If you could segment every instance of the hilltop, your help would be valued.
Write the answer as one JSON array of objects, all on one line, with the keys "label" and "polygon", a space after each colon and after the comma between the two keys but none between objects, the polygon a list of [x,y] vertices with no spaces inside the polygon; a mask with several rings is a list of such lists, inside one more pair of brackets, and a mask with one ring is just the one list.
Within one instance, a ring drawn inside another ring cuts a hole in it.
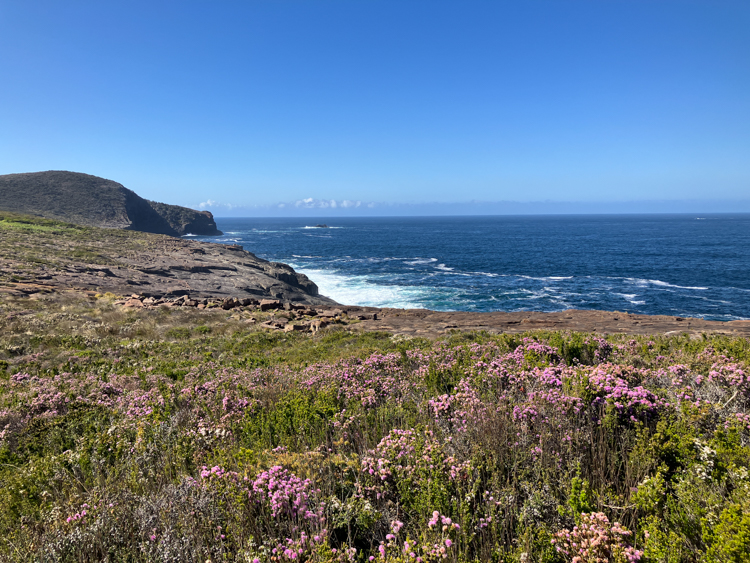
[{"label": "hilltop", "polygon": [[183,207],[146,200],[117,182],[88,174],[64,171],[41,172],[0,175],[0,210],[37,216],[85,226],[131,230],[176,236],[181,236],[189,233],[201,235],[221,235],[211,213],[207,211],[198,211]]}]

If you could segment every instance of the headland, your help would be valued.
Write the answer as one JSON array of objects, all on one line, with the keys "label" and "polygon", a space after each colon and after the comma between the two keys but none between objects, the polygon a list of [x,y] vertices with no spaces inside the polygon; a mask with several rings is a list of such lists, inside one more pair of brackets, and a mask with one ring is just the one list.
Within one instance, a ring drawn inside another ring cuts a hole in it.
[{"label": "headland", "polygon": [[80,225],[131,230],[176,236],[190,234],[210,236],[221,235],[211,213],[147,200],[117,182],[88,174],[64,171],[46,171],[42,172],[0,175],[0,210],[57,220]]}]

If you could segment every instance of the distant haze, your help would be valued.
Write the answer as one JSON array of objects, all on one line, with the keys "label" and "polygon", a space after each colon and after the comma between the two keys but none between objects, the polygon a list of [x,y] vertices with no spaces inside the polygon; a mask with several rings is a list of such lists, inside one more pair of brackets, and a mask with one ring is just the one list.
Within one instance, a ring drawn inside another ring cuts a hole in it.
[{"label": "distant haze", "polygon": [[681,212],[750,211],[750,3],[746,0],[579,0],[506,2],[422,0],[404,1],[282,0],[270,2],[180,0],[115,2],[4,1],[0,7],[0,174],[66,169],[112,179],[146,198],[228,215],[347,215],[602,212]]}]

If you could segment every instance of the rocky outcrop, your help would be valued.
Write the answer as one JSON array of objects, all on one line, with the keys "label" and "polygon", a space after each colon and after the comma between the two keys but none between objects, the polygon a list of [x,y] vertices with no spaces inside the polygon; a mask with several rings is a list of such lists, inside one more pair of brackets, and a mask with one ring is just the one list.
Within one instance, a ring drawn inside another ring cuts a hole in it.
[{"label": "rocky outcrop", "polygon": [[218,230],[212,214],[207,211],[199,211],[179,206],[166,204],[152,201],[148,201],[149,205],[162,217],[168,222],[170,226],[180,235],[184,235],[188,234],[210,236],[216,236],[224,234]]},{"label": "rocky outcrop", "polygon": [[114,181],[86,174],[63,171],[49,171],[45,172],[0,175],[0,210],[26,214],[88,226],[133,230],[175,236],[181,236],[189,233],[199,235],[220,235],[211,213],[206,211],[201,212],[182,207],[145,200],[132,191]]},{"label": "rocky outcrop", "polygon": [[24,294],[71,289],[85,290],[122,295],[138,294],[142,296],[167,299],[186,295],[193,299],[271,299],[313,305],[331,305],[335,302],[318,294],[318,287],[305,275],[294,271],[290,266],[261,259],[241,247],[152,234],[93,228],[87,229],[24,216],[4,216],[0,211],[0,291]]},{"label": "rocky outcrop", "polygon": [[341,307],[350,316],[377,313],[377,319],[364,318],[354,329],[384,331],[405,336],[434,338],[452,331],[486,331],[492,333],[522,333],[535,330],[552,330],[616,334],[665,335],[686,334],[696,338],[705,333],[717,333],[737,336],[750,337],[750,320],[738,321],[711,321],[703,319],[661,315],[640,315],[618,312],[591,310],[569,310],[558,312],[441,312],[419,309],[386,309]]}]

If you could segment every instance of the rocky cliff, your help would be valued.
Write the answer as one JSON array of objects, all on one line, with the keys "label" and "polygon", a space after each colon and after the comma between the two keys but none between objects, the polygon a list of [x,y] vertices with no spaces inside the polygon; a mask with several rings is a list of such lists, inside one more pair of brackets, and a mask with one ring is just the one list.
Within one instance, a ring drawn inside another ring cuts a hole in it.
[{"label": "rocky cliff", "polygon": [[0,210],[26,214],[88,226],[123,229],[178,236],[186,234],[207,235],[221,235],[210,212],[201,212],[183,207],[148,201],[116,182],[92,175],[63,171],[47,171],[43,172],[0,175]]}]

